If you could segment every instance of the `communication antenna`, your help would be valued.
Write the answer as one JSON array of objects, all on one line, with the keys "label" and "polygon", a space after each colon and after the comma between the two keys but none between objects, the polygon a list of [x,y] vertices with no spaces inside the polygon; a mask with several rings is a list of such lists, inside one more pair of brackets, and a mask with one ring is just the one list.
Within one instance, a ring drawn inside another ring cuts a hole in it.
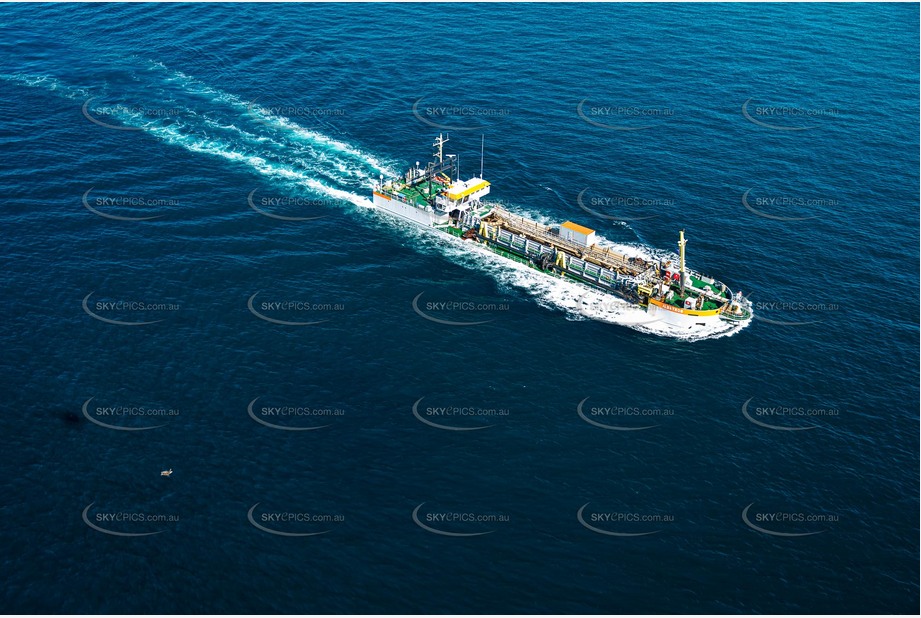
[{"label": "communication antenna", "polygon": [[684,235],[685,230],[681,229],[679,233],[679,242],[678,242],[680,262],[680,284],[681,294],[683,295],[685,291],[686,272],[685,265],[685,246],[687,242]]},{"label": "communication antenna", "polygon": [[449,136],[445,135],[444,136],[440,133],[438,137],[432,145],[438,149],[436,153],[434,153],[438,158],[439,164],[443,163],[443,147],[445,143],[449,140]]},{"label": "communication antenna", "polygon": [[483,166],[484,156],[485,138],[485,134],[481,134],[481,162],[480,179],[483,179]]}]

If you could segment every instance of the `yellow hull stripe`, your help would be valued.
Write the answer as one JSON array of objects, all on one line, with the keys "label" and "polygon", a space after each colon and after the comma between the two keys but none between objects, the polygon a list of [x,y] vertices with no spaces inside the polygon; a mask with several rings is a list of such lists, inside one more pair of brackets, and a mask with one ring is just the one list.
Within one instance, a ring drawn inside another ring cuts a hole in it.
[{"label": "yellow hull stripe", "polygon": [[714,310],[696,310],[684,309],[672,306],[650,297],[649,304],[676,313],[692,316],[704,317],[717,315],[722,312],[723,308],[719,308]]}]

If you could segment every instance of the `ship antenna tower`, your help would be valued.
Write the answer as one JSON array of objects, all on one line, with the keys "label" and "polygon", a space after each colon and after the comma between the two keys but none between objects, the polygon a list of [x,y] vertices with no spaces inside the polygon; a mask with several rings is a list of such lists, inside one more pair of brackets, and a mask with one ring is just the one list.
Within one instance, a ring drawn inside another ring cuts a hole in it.
[{"label": "ship antenna tower", "polygon": [[680,260],[680,284],[681,294],[683,295],[685,291],[686,274],[685,267],[685,246],[687,242],[684,236],[684,230],[680,230],[678,243]]},{"label": "ship antenna tower", "polygon": [[438,158],[439,165],[443,162],[443,145],[449,140],[449,136],[444,136],[440,133],[438,137],[435,141],[433,145],[438,149],[435,154]]}]

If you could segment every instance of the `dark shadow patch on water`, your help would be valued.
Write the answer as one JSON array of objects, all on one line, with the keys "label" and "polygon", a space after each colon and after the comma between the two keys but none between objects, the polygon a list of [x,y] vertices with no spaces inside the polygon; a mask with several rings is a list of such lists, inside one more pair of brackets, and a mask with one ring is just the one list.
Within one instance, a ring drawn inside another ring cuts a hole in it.
[{"label": "dark shadow patch on water", "polygon": [[66,426],[73,427],[79,427],[83,425],[83,418],[78,414],[70,410],[64,409],[56,409],[52,411],[52,415],[56,418],[60,419]]}]

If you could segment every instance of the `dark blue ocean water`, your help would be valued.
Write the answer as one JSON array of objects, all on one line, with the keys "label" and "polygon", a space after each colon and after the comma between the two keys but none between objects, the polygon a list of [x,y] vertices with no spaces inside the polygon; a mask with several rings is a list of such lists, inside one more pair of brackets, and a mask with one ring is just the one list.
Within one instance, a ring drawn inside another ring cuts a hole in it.
[{"label": "dark blue ocean water", "polygon": [[[9,612],[742,612],[918,612],[918,258],[918,5],[151,5],[0,6],[0,164],[3,318],[0,608]],[[643,251],[674,251],[678,228],[688,230],[690,264],[751,296],[756,318],[740,332],[692,341],[649,334],[630,326],[585,319],[568,308],[567,288],[373,213],[368,207],[370,182],[427,156],[441,125],[465,174],[478,172],[481,134],[492,200],[546,221],[573,219],[595,227],[608,241]],[[469,328],[427,321],[412,306],[445,321],[486,322]],[[446,311],[438,302],[470,303]]]}]

